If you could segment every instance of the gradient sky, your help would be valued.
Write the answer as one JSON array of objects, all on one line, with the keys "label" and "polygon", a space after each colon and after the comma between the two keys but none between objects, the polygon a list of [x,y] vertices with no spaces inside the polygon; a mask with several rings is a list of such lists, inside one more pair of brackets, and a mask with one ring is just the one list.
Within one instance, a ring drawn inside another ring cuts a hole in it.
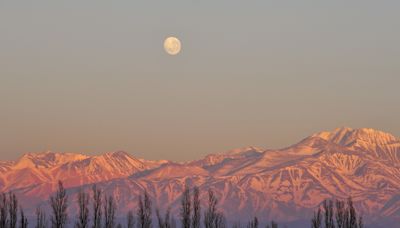
[{"label": "gradient sky", "polygon": [[[147,159],[168,159],[180,161],[199,158],[203,155],[251,145],[267,148],[278,148],[290,145],[315,132],[343,126],[376,128],[400,136],[400,1],[193,1],[11,1],[1,0],[0,6],[0,159],[15,159],[23,153],[48,150],[94,154],[110,151],[123,150]],[[170,35],[179,37],[184,47],[178,56],[168,56],[163,50],[163,39]]]}]

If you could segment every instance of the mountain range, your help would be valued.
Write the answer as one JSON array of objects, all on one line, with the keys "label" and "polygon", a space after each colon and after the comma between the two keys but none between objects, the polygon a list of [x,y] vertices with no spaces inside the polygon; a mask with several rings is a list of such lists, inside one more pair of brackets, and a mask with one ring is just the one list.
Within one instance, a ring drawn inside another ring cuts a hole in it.
[{"label": "mountain range", "polygon": [[208,189],[212,189],[219,200],[219,206],[229,221],[239,220],[246,221],[256,215],[263,221],[272,220],[288,224],[307,224],[314,210],[325,199],[344,199],[351,196],[357,209],[365,219],[366,223],[384,227],[396,227],[400,219],[400,139],[390,134],[376,130],[364,128],[360,129],[339,128],[329,132],[322,132],[314,134],[293,145],[282,149],[274,150],[251,147],[232,150],[224,153],[210,154],[199,160],[178,163],[170,161],[152,161],[136,158],[128,153],[120,151],[94,156],[72,153],[59,153],[49,152],[25,154],[16,161],[0,161],[0,192],[14,191],[22,204],[32,216],[37,205],[48,204],[49,195],[56,191],[58,179],[62,181],[67,188],[70,200],[71,215],[75,206],[76,194],[80,188],[88,192],[94,183],[103,190],[105,194],[114,196],[118,205],[118,213],[124,215],[130,209],[136,209],[138,196],[145,190],[150,194],[154,206],[164,210],[170,205],[174,214],[179,214],[180,197],[186,185],[199,187],[201,199],[205,206]]}]

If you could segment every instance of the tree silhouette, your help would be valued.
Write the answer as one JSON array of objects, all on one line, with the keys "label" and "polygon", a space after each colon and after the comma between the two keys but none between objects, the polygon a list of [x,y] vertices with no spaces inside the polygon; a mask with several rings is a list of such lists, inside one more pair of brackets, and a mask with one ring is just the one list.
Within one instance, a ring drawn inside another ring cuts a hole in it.
[{"label": "tree silhouette", "polygon": [[190,191],[188,186],[186,185],[182,196],[181,203],[181,208],[180,212],[182,228],[190,228],[191,222],[191,206]]},{"label": "tree silhouette", "polygon": [[19,228],[27,228],[28,224],[28,221],[26,216],[25,216],[23,208],[21,206],[20,211],[20,224]]},{"label": "tree silhouette", "polygon": [[199,189],[198,187],[194,187],[193,192],[193,206],[192,223],[192,228],[200,228],[201,210],[200,200],[199,195]]},{"label": "tree silhouette", "polygon": [[208,195],[208,207],[205,213],[204,214],[204,224],[205,228],[219,228],[224,227],[226,226],[226,222],[225,218],[223,214],[217,210],[217,206],[218,200],[215,195],[213,191],[209,188]]},{"label": "tree silhouette", "polygon": [[92,186],[93,202],[93,206],[92,204],[93,210],[93,224],[92,228],[101,228],[102,207],[102,193],[100,189],[98,189],[96,185],[94,185]]},{"label": "tree silhouette", "polygon": [[270,224],[267,224],[266,228],[278,228],[278,224],[274,221],[272,220]]},{"label": "tree silhouette", "polygon": [[3,194],[0,194],[0,228],[6,228],[8,221],[8,201],[7,197],[5,193],[1,193]]},{"label": "tree silhouette", "polygon": [[362,216],[359,216],[358,223],[358,228],[363,228],[364,227],[363,220]]},{"label": "tree silhouette", "polygon": [[58,189],[55,195],[50,197],[50,205],[52,209],[52,214],[53,212],[51,219],[52,227],[55,228],[63,228],[66,226],[68,214],[67,216],[67,209],[68,205],[67,203],[68,197],[67,199],[66,191],[61,181],[59,181],[58,184]]},{"label": "tree silhouette", "polygon": [[357,228],[357,217],[355,209],[353,205],[353,202],[351,197],[349,197],[347,201],[347,205],[346,220],[346,228]]},{"label": "tree silhouette", "polygon": [[259,218],[255,217],[253,219],[248,222],[247,228],[258,228],[259,222],[258,223],[258,219]]},{"label": "tree silhouette", "polygon": [[[333,200],[326,200],[323,202],[324,214],[324,222],[326,228],[335,228],[335,224],[333,218],[335,214],[336,224],[337,228],[364,228],[363,222],[363,218],[360,216],[357,217],[357,213],[354,207],[353,202],[351,197],[349,197],[346,202],[340,200],[336,200],[335,205],[335,210],[333,207]],[[322,221],[321,214],[321,210],[319,206],[317,212],[314,212],[314,216],[311,221],[312,227],[315,228],[321,227]]]},{"label": "tree silhouette", "polygon": [[160,213],[160,211],[157,207],[156,211],[156,214],[158,222],[159,228],[171,228],[171,221],[170,212],[170,208],[169,206],[166,212],[164,218]]},{"label": "tree silhouette", "polygon": [[210,189],[209,188],[208,195],[208,207],[204,215],[204,224],[205,228],[215,228],[216,219],[217,213],[216,204],[217,206],[218,201],[214,194],[214,192]]},{"label": "tree silhouette", "polygon": [[8,224],[8,228],[16,228],[17,224],[18,202],[17,198],[15,194],[10,192],[9,194],[8,207],[9,219]]},{"label": "tree silhouette", "polygon": [[77,219],[76,224],[75,223],[76,228],[86,228],[88,227],[89,217],[89,195],[86,193],[81,189],[80,188],[77,199],[79,211],[78,210],[78,215]]},{"label": "tree silhouette", "polygon": [[45,212],[44,211],[41,207],[37,207],[36,210],[36,224],[35,228],[45,228],[47,227],[46,216]]},{"label": "tree silhouette", "polygon": [[335,204],[336,206],[336,211],[335,215],[337,228],[344,228],[345,226],[346,214],[346,210],[344,201],[338,200],[337,199]]},{"label": "tree silhouette", "polygon": [[217,228],[225,228],[226,226],[226,221],[225,217],[222,212],[218,212],[216,215],[216,217],[214,227]]},{"label": "tree silhouette", "polygon": [[144,197],[140,196],[139,197],[138,208],[137,212],[138,222],[138,227],[141,228],[150,228],[152,223],[151,216],[151,202],[148,194],[146,190],[144,193]]},{"label": "tree silhouette", "polygon": [[333,214],[334,215],[333,203],[332,200],[324,200],[323,205],[324,210],[324,214],[325,228],[334,228],[335,224],[334,226]]},{"label": "tree silhouette", "polygon": [[134,228],[135,223],[134,219],[134,215],[132,210],[129,210],[128,214],[127,212],[127,228]]},{"label": "tree silhouette", "polygon": [[317,212],[314,212],[314,215],[311,222],[312,224],[312,228],[320,228],[322,223],[321,218],[321,210],[319,206]]},{"label": "tree silhouette", "polygon": [[112,195],[109,196],[104,198],[104,214],[105,224],[105,228],[114,228],[115,224],[115,218],[116,204]]}]

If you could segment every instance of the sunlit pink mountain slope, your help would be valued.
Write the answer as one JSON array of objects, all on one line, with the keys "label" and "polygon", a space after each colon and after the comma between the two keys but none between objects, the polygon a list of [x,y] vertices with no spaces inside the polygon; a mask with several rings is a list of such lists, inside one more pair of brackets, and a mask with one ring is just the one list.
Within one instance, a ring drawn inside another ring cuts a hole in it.
[{"label": "sunlit pink mountain slope", "polygon": [[219,199],[219,205],[229,220],[245,220],[256,215],[263,220],[275,220],[287,222],[308,220],[316,207],[326,198],[345,198],[352,196],[357,208],[369,223],[387,220],[386,227],[395,227],[394,221],[400,221],[400,140],[392,135],[372,129],[359,129],[342,128],[329,132],[317,133],[289,147],[278,150],[266,150],[252,147],[240,149],[218,154],[211,154],[200,160],[183,163],[145,161],[137,159],[123,152],[109,153],[99,156],[53,153],[27,154],[15,162],[0,162],[0,191],[15,191],[22,198],[22,203],[33,210],[36,205],[47,199],[50,193],[54,191],[58,179],[62,180],[69,189],[69,193],[74,200],[78,187],[89,191],[92,183],[96,183],[108,194],[114,195],[118,202],[121,214],[136,206],[138,195],[146,189],[152,197],[155,205],[163,209],[171,205],[174,211],[178,214],[179,198],[185,185],[199,186],[204,200],[209,187],[215,191]]}]

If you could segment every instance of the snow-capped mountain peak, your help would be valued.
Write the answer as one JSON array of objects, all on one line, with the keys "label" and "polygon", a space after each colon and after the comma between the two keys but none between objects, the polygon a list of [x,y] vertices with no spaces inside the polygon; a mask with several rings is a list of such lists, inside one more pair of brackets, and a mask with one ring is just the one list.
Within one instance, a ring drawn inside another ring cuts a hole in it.
[{"label": "snow-capped mountain peak", "polygon": [[318,137],[323,139],[331,143],[339,145],[351,150],[357,151],[365,156],[372,157],[395,162],[395,163],[400,161],[400,140],[391,134],[369,128],[352,129],[350,128],[338,128],[331,132],[321,132],[314,135],[311,137]]},{"label": "snow-capped mountain peak", "polygon": [[16,163],[14,167],[15,169],[34,168],[51,168],[58,165],[65,163],[70,162],[81,160],[88,158],[88,156],[80,154],[72,153],[60,153],[48,151],[47,152],[35,153],[29,153],[22,156]]},{"label": "snow-capped mountain peak", "polygon": [[391,134],[376,130],[369,128],[351,129],[353,128],[341,127],[343,128],[338,128],[331,132],[322,132],[312,135],[315,137],[319,137],[331,142],[344,146],[348,146],[348,145],[357,141],[363,141],[372,144],[382,145],[389,144],[395,142],[399,142],[399,139],[392,135]]}]

